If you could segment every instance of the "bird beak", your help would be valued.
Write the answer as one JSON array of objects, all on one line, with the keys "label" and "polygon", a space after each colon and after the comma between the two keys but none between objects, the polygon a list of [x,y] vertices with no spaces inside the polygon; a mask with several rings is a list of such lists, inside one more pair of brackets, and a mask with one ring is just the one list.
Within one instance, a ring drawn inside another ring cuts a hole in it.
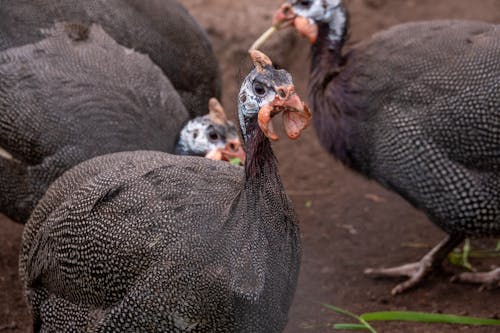
[{"label": "bird beak", "polygon": [[293,85],[286,87],[277,87],[277,94],[274,100],[260,109],[258,115],[258,123],[265,136],[274,141],[278,140],[278,137],[274,130],[271,119],[279,113],[283,113],[284,126],[287,134],[290,139],[294,140],[298,138],[303,130],[308,127],[312,114],[307,106],[296,93]]},{"label": "bird beak", "polygon": [[297,17],[293,10],[292,6],[288,3],[283,3],[280,7],[274,14],[272,23],[274,27],[276,27],[278,30],[284,28],[288,27],[293,25],[293,20]]},{"label": "bird beak", "polygon": [[233,139],[229,140],[224,148],[217,148],[207,153],[204,157],[214,160],[219,160],[226,161],[230,162],[234,160],[238,160],[239,165],[244,165],[246,155],[239,139]]},{"label": "bird beak", "polygon": [[227,161],[231,161],[237,159],[238,159],[240,164],[244,165],[245,160],[246,156],[245,152],[239,139],[231,139],[233,140],[228,140],[226,147],[221,151],[222,155],[222,160]]},{"label": "bird beak", "polygon": [[273,26],[279,29],[290,26],[294,26],[300,35],[304,36],[308,38],[311,44],[313,44],[316,42],[318,34],[318,28],[316,24],[311,20],[305,17],[296,15],[293,10],[292,6],[288,3],[285,3],[277,10],[273,17]]},{"label": "bird beak", "polygon": [[253,44],[249,50],[259,49],[275,31],[292,26],[296,29],[299,34],[308,38],[312,45],[316,42],[318,35],[318,27],[313,21],[305,17],[296,15],[290,3],[286,3],[281,5],[279,9],[275,13],[273,17],[273,26],[261,35]]}]

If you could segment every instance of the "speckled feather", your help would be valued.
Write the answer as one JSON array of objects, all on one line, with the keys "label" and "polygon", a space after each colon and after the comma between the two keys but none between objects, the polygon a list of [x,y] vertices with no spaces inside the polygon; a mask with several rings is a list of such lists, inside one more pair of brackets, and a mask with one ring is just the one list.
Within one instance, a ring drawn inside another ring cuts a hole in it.
[{"label": "speckled feather", "polygon": [[29,301],[34,311],[35,326],[45,323],[40,332],[67,331],[73,326],[76,332],[185,332],[189,327],[191,332],[280,332],[285,326],[298,271],[299,249],[298,232],[294,213],[277,177],[268,177],[268,181],[245,184],[243,170],[224,163],[193,157],[182,157],[154,152],[131,152],[104,156],[85,162],[58,179],[38,205],[25,229],[20,268]]},{"label": "speckled feather", "polygon": [[37,206],[25,228],[20,259],[20,270],[27,298],[33,314],[35,332],[281,332],[285,327],[299,272],[301,247],[297,220],[290,201],[283,189],[269,141],[257,125],[257,110],[273,100],[278,87],[292,84],[290,75],[272,75],[282,73],[266,67],[264,73],[252,70],[241,87],[249,100],[254,93],[251,82],[262,82],[267,88],[264,98],[247,109],[240,99],[241,126],[245,128],[248,157],[244,169],[229,164],[196,157],[176,156],[164,153],[139,151],[107,155],[84,162],[65,173],[55,181]]},{"label": "speckled feather", "polygon": [[220,75],[217,61],[205,32],[181,4],[175,0],[90,0],[86,1],[72,0],[3,0],[0,9],[0,50],[35,43],[44,38],[43,29],[51,29],[56,22],[73,22],[85,25],[95,23],[101,25],[110,36],[121,45],[147,55],[160,67],[176,89],[188,111],[191,118],[205,114],[209,98],[214,97],[220,99],[221,88]]},{"label": "speckled feather", "polygon": [[320,43],[321,34],[326,35],[327,26],[320,27],[320,36],[314,50],[310,92],[316,113],[314,119],[321,142],[327,149],[349,166],[400,194],[420,209],[424,210],[433,221],[448,233],[469,236],[500,236],[500,25],[468,21],[434,21],[404,24],[388,29],[357,45],[344,57],[339,57],[339,44]]},{"label": "speckled feather", "polygon": [[15,160],[0,159],[2,181],[0,185],[0,206],[2,211],[18,221],[26,221],[34,206],[54,179],[73,166],[89,158],[112,152],[146,149],[173,152],[177,135],[189,116],[173,86],[160,69],[145,55],[140,54],[119,45],[97,25],[89,26],[86,39],[75,41],[70,35],[85,27],[61,23],[51,30],[46,30],[47,38],[37,43],[1,51],[0,57],[0,146],[8,150]]}]

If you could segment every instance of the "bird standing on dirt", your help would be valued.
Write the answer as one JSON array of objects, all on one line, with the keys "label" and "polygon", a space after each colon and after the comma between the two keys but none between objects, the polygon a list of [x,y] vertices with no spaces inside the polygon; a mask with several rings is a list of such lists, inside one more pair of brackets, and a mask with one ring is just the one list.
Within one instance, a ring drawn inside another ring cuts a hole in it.
[{"label": "bird standing on dirt", "polygon": [[268,137],[275,138],[270,122],[272,116],[282,113],[289,138],[296,138],[309,123],[310,113],[295,93],[291,77],[286,71],[273,69],[269,59],[255,50],[252,55],[256,67],[246,78],[239,93],[239,117],[247,152],[245,168],[238,168],[216,161],[156,152],[136,151],[101,156],[80,164],[57,179],[37,206],[25,228],[20,259],[20,270],[27,298],[33,314],[35,332],[280,332],[284,329],[296,285],[300,261],[300,239],[296,216],[282,185]]},{"label": "bird standing on dirt", "polygon": [[[350,168],[398,193],[415,206],[425,212],[431,221],[448,233],[448,237],[418,262],[395,268],[366,270],[370,274],[410,277],[392,290],[394,295],[414,286],[437,265],[466,237],[494,237],[500,235],[500,26],[481,22],[448,20],[402,24],[379,33],[355,46],[347,53],[342,53],[347,34],[348,18],[346,8],[341,0],[304,0],[285,3],[275,15],[274,30],[286,26],[292,26],[312,42],[312,54],[309,93],[315,115],[314,122],[321,144],[334,156]],[[465,274],[458,276],[459,280],[496,284],[500,279],[500,268],[489,273]]]}]

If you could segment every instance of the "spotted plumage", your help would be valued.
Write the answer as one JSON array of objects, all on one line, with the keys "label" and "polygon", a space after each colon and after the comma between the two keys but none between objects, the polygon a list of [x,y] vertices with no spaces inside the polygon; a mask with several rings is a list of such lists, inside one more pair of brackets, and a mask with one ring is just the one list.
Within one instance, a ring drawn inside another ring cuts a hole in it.
[{"label": "spotted plumage", "polygon": [[[81,26],[100,25],[111,38],[121,45],[142,54],[147,54],[169,79],[179,95],[191,118],[206,114],[206,107],[210,98],[214,97],[220,99],[221,81],[218,64],[206,33],[182,5],[176,0],[91,0],[87,1],[71,0],[60,1],[44,0],[2,0],[0,11],[0,50],[36,43],[45,37],[43,29],[51,29],[57,21],[75,23]],[[79,31],[72,31],[72,37],[80,38]]]},{"label": "spotted plumage", "polygon": [[[27,298],[33,314],[35,332],[280,332],[284,329],[298,276],[300,256],[300,242],[297,220],[290,201],[284,192],[270,144],[258,126],[256,109],[248,110],[240,103],[240,113],[245,115],[241,126],[246,128],[247,168],[255,164],[248,160],[258,159],[259,172],[250,174],[228,164],[199,158],[141,151],[113,154],[95,158],[78,165],[56,180],[37,207],[25,228],[20,259],[20,270]],[[252,87],[251,81],[263,82],[269,89],[266,94],[276,95],[277,85],[291,84],[290,75],[283,76],[276,84],[268,79],[275,70],[268,67],[263,74],[253,71],[246,79],[244,87]],[[250,99],[254,93],[250,88],[243,91]],[[268,102],[259,102],[254,108],[260,108]]]},{"label": "spotted plumage", "polygon": [[[15,25],[6,27],[0,35],[0,149],[4,152],[0,158],[0,211],[16,221],[24,223],[49,185],[66,170],[87,159],[108,153],[143,149],[174,152],[176,146],[184,148],[177,153],[205,156],[215,149],[219,150],[229,141],[235,150],[241,146],[235,125],[224,119],[213,122],[209,115],[197,117],[205,120],[202,125],[203,137],[214,133],[218,137],[194,145],[179,138],[179,132],[194,114],[207,114],[209,102],[205,97],[206,91],[200,92],[198,97],[178,90],[166,74],[171,70],[164,61],[170,58],[172,66],[180,59],[171,58],[177,55],[165,54],[161,59],[161,68],[151,61],[162,47],[155,42],[155,27],[150,27],[150,39],[140,41],[148,55],[120,44],[108,34],[107,29],[117,35],[114,25],[119,25],[122,19],[100,18],[105,26],[77,23],[85,20],[87,12],[82,13],[85,4],[79,3],[72,9],[65,4],[47,4],[38,11],[33,7],[46,1],[13,3],[6,1],[0,8],[0,30],[15,17]],[[191,38],[203,43],[205,37],[194,21],[192,26],[186,25],[184,29],[193,30]],[[199,104],[198,98],[204,100],[205,105],[191,115],[183,98],[192,98],[191,103]],[[161,7],[166,17],[180,10],[173,1],[170,7]],[[60,17],[74,18],[81,16],[81,20],[49,24]],[[119,7],[140,22],[144,16],[135,11],[131,12]],[[104,6],[104,2],[96,1],[95,6],[88,10],[96,15],[99,6]],[[122,40],[135,44],[134,37],[118,37]],[[172,47],[182,50],[183,43],[171,42]],[[209,48],[206,57],[209,64],[211,52]],[[185,79],[191,75],[187,70]],[[147,0],[142,5],[147,7]],[[179,17],[175,20],[188,19]]]},{"label": "spotted plumage", "polygon": [[[414,271],[401,273],[412,278],[392,291],[397,293],[415,285],[434,262],[439,262],[465,237],[492,237],[500,234],[500,26],[481,22],[452,20],[409,23],[393,27],[355,45],[347,52],[342,51],[347,29],[346,11],[342,1],[326,1],[331,4],[322,14],[320,7],[325,1],[291,1],[276,14],[284,22],[290,22],[313,40],[309,96],[315,112],[314,122],[321,144],[332,154],[352,169],[396,192],[427,214],[429,219],[449,234],[449,238],[431,253],[432,263],[422,261],[422,265],[410,266]],[[316,28],[315,30],[296,20],[303,14]]]}]

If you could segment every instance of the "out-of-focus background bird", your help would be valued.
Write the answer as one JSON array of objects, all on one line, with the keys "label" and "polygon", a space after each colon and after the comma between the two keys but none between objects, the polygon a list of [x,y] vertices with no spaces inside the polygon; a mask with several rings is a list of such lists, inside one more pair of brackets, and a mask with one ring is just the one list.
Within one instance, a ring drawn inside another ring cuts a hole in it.
[{"label": "out-of-focus background bird", "polygon": [[[67,1],[63,3],[47,1],[2,2],[0,48],[0,146],[4,152],[0,160],[0,211],[20,222],[25,222],[36,204],[52,181],[71,167],[90,158],[112,152],[139,150],[156,150],[187,155],[206,156],[213,159],[245,158],[236,127],[227,118],[222,107],[215,99],[209,100],[209,96],[219,96],[220,82],[217,63],[207,38],[202,29],[179,4],[173,1],[162,3],[147,1],[140,4],[103,1]],[[172,19],[168,26],[145,15],[154,8],[165,20]],[[182,39],[173,33],[175,29],[182,29],[188,36]],[[100,26],[90,34],[91,23]],[[133,29],[123,30],[133,21]]]},{"label": "out-of-focus background bird", "polygon": [[[343,51],[348,29],[348,14],[343,0],[294,0],[283,4],[274,17],[275,27],[292,26],[312,43],[311,69],[309,93],[315,115],[314,122],[320,142],[324,148],[348,167],[398,193],[428,216],[430,220],[449,235],[418,262],[393,268],[365,270],[367,274],[390,276],[408,276],[407,280],[394,288],[391,293],[398,294],[416,285],[458,245],[467,237],[498,237],[500,233],[500,25],[473,21],[448,20],[416,22],[395,26],[353,46],[347,53]],[[500,267],[489,273],[458,275],[457,280],[495,285],[500,282]]]}]

